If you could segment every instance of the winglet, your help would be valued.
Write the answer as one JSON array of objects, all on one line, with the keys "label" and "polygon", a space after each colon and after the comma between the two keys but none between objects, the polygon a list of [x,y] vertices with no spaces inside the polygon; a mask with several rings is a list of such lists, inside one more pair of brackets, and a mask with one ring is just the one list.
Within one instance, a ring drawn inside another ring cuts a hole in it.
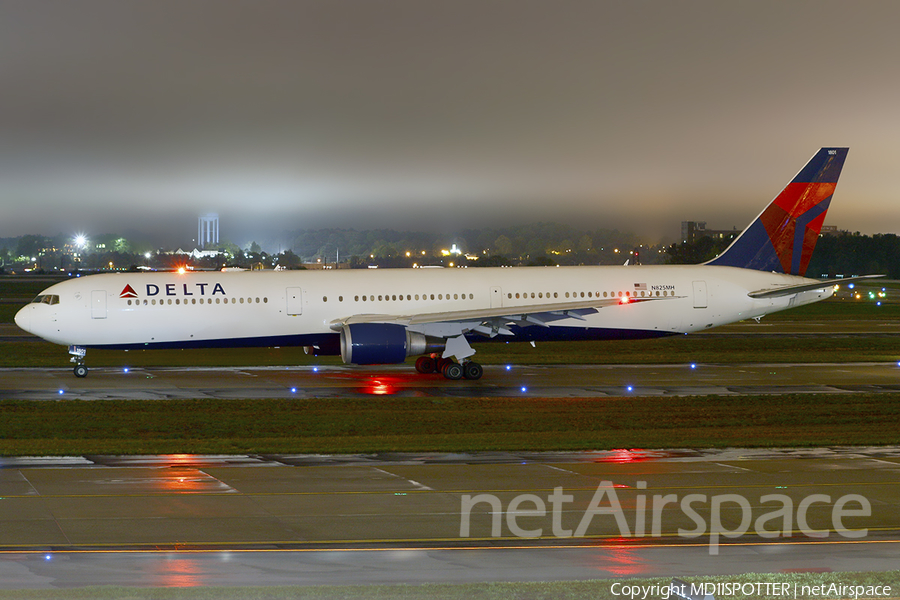
[{"label": "winglet", "polygon": [[746,268],[764,271],[771,271],[803,276],[807,269],[849,148],[822,148],[816,154],[759,216],[745,229],[723,253],[705,264]]}]

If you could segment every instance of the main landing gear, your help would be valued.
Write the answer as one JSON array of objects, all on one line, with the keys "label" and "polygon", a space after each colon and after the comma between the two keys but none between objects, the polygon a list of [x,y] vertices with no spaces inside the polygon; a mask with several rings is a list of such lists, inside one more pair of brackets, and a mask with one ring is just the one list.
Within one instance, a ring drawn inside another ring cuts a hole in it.
[{"label": "main landing gear", "polygon": [[75,363],[73,370],[74,375],[79,378],[83,378],[87,376],[88,373],[88,369],[85,364],[86,348],[77,346],[69,346],[69,354],[72,355],[69,361]]},{"label": "main landing gear", "polygon": [[416,361],[415,365],[417,372],[425,374],[439,372],[446,378],[450,380],[458,380],[464,378],[470,380],[476,380],[481,378],[483,374],[483,368],[479,363],[472,361],[465,361],[462,363],[457,363],[447,357],[447,359],[434,355],[419,357]]}]

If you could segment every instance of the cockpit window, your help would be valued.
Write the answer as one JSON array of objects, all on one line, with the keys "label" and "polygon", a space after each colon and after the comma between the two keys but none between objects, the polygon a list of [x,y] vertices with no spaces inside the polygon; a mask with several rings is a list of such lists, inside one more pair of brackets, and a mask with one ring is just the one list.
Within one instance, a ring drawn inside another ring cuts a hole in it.
[{"label": "cockpit window", "polygon": [[59,304],[59,295],[46,295],[42,294],[37,296],[33,299],[31,303],[39,303],[53,305]]}]

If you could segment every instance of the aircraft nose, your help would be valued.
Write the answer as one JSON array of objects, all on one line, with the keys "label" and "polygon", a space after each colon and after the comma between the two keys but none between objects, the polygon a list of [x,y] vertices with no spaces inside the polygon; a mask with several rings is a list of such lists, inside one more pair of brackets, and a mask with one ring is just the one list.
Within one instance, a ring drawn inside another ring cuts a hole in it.
[{"label": "aircraft nose", "polygon": [[25,306],[19,310],[16,314],[14,318],[16,325],[20,328],[30,333],[30,329],[31,313],[30,306]]}]

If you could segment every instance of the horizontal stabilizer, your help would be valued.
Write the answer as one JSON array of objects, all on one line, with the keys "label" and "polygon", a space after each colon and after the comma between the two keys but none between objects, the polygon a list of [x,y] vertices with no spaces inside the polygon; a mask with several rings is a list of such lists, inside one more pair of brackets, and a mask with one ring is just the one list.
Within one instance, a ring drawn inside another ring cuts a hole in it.
[{"label": "horizontal stabilizer", "polygon": [[880,273],[875,275],[868,275],[846,278],[841,278],[824,280],[803,284],[785,286],[754,291],[747,294],[752,298],[769,298],[782,297],[796,294],[802,292],[826,288],[832,286],[862,280],[878,278],[886,276]]}]

